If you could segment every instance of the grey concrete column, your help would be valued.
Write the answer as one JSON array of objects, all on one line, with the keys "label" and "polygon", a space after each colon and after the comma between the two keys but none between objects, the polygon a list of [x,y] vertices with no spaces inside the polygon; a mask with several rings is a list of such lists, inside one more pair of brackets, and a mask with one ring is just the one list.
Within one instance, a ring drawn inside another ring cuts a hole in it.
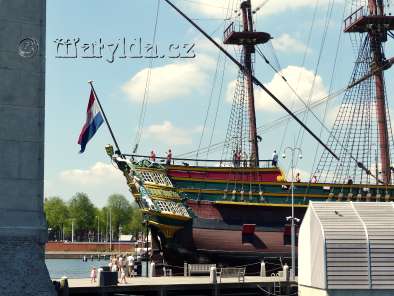
[{"label": "grey concrete column", "polygon": [[44,260],[44,246],[47,236],[47,229],[43,212],[44,141],[45,71],[45,25],[46,13],[45,0],[0,0],[0,291],[0,295],[55,295]]}]

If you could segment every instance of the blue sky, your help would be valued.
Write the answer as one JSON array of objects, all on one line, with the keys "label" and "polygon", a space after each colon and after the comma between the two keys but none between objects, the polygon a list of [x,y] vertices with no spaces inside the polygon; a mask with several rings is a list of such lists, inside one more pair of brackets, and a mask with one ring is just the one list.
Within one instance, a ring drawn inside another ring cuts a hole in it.
[{"label": "blue sky", "polygon": [[[115,53],[116,57],[112,63],[108,62],[115,45],[108,47],[111,43],[122,42],[124,37],[129,44],[140,37],[143,43],[152,42],[157,1],[118,0],[114,1],[92,0],[47,1],[46,115],[45,196],[60,196],[67,200],[76,192],[86,192],[97,206],[103,206],[109,194],[117,192],[130,196],[121,175],[111,166],[103,147],[112,140],[105,126],[101,127],[82,155],[78,154],[77,138],[85,119],[86,107],[90,90],[87,80],[94,80],[97,93],[104,107],[123,152],[131,152],[137,130],[142,93],[150,60],[146,58],[121,58],[121,45]],[[198,146],[208,104],[218,53],[199,33],[188,24],[165,3],[161,1],[158,21],[157,44],[160,50],[165,52],[170,44],[195,43],[196,59],[179,59],[165,58],[153,60],[149,101],[139,153],[146,154],[154,148],[160,156],[169,148],[173,149],[175,155],[192,151]],[[308,97],[317,63],[319,64],[313,99],[319,99],[328,93],[332,68],[338,40],[345,0],[334,2],[332,16],[329,20],[323,53],[319,55],[328,7],[332,1],[324,0],[291,0],[281,1],[271,0],[259,11],[256,21],[257,30],[270,32],[274,39],[272,43],[284,74],[302,97]],[[224,7],[240,1],[228,0],[173,0],[205,29],[218,39],[222,39]],[[260,151],[261,158],[270,158],[273,150],[281,146],[292,145],[300,127],[291,121],[286,135],[282,126],[264,133]],[[332,90],[341,89],[348,82],[353,65],[354,53],[348,36],[342,36]],[[221,101],[214,143],[224,140],[231,105],[228,99],[232,81],[236,78],[237,70],[228,61],[224,77],[224,96]],[[294,110],[301,105],[293,105],[290,91],[260,58],[256,57],[255,75]],[[256,94],[257,122],[260,127],[285,114],[258,90]],[[62,58],[56,57],[65,53],[65,47],[57,47],[55,40],[79,38],[77,58]],[[84,59],[81,46],[85,43],[98,42],[100,38],[105,46],[102,52],[103,58]],[[317,148],[316,142],[306,135],[301,146],[305,155],[314,155]],[[214,119],[212,106],[208,119],[208,126],[203,138],[203,148],[209,141],[210,129]],[[330,102],[327,126],[335,117],[335,107],[341,102],[339,98]],[[313,156],[303,160],[299,167],[302,172],[310,172]],[[309,45],[307,36],[311,26],[316,2],[319,3]],[[320,126],[309,117],[307,123],[315,132],[320,133]],[[271,51],[267,45],[262,50],[272,59]],[[389,69],[387,86],[390,92],[390,73]],[[254,0],[254,7],[265,1]],[[283,169],[289,168],[287,162],[282,161]],[[209,157],[220,157],[220,151]],[[323,108],[315,110],[321,116]],[[217,98],[215,93],[213,100],[215,106]],[[306,51],[306,61],[301,64]],[[389,46],[387,56],[391,58]]]}]

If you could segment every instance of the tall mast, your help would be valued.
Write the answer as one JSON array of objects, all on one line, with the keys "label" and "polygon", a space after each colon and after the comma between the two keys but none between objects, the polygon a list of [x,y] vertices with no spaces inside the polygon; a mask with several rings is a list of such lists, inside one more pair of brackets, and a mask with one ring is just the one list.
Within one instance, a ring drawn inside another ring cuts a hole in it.
[{"label": "tall mast", "polygon": [[[383,68],[382,67],[385,59],[382,47],[382,43],[386,41],[387,37],[385,33],[382,33],[377,30],[372,30],[369,34],[371,41],[370,47],[373,54],[374,66],[380,70],[376,72],[374,76],[375,80],[376,96],[376,100],[377,120],[379,136],[380,151],[380,155],[382,170],[382,181],[386,184],[391,184],[390,156],[389,149],[390,151],[387,123],[384,78]],[[377,16],[384,17],[384,6],[382,0],[369,0],[369,16]]]},{"label": "tall mast", "polygon": [[367,33],[369,38],[370,51],[373,62],[370,66],[370,70],[373,74],[375,84],[376,108],[379,147],[380,155],[380,161],[382,170],[381,181],[385,184],[391,184],[390,148],[386,104],[386,98],[384,82],[384,71],[389,67],[383,50],[382,44],[387,41],[387,32],[394,29],[394,17],[385,15],[384,10],[384,5],[382,0],[368,0],[368,12],[362,6],[345,19],[345,27],[344,31],[350,33]]},{"label": "tall mast", "polygon": [[[257,138],[256,121],[255,107],[254,94],[254,87],[252,79],[253,68],[252,67],[252,54],[255,50],[254,45],[245,44],[243,45],[244,61],[245,71],[247,91],[248,95],[248,103],[249,125],[250,129],[249,140],[251,144],[251,148],[250,165],[254,167],[259,167],[259,155]],[[243,21],[243,28],[244,32],[253,32],[253,23],[251,7],[251,1],[247,0],[241,4],[242,15]]]},{"label": "tall mast", "polygon": [[253,15],[251,5],[251,0],[246,0],[241,3],[242,22],[243,28],[243,32],[233,32],[234,26],[233,22],[225,31],[224,36],[224,44],[230,44],[241,45],[243,48],[243,56],[244,72],[246,83],[248,103],[249,134],[249,141],[251,145],[250,167],[259,167],[259,156],[256,123],[256,118],[254,94],[253,74],[252,55],[255,51],[255,46],[258,44],[266,43],[270,38],[269,34],[262,32],[254,32],[253,23]]}]

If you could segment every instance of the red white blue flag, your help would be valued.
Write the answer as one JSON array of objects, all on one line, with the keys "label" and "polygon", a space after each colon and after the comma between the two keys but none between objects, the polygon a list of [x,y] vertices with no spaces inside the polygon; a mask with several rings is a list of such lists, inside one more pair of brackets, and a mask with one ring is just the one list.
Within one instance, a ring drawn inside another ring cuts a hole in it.
[{"label": "red white blue flag", "polygon": [[89,101],[87,109],[87,116],[86,121],[79,136],[78,143],[81,147],[80,153],[84,152],[87,144],[94,135],[98,129],[102,124],[104,120],[98,104],[94,94],[93,90],[91,90]]}]

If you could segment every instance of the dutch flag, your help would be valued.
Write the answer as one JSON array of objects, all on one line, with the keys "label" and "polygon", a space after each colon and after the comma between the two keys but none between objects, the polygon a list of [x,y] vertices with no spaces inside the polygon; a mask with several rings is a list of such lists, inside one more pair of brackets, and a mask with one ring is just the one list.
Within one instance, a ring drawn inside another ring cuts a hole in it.
[{"label": "dutch flag", "polygon": [[102,124],[104,120],[98,104],[94,94],[93,90],[91,90],[89,101],[87,109],[87,116],[86,121],[79,136],[78,143],[81,147],[80,153],[84,152],[87,144],[94,135],[98,129]]}]

